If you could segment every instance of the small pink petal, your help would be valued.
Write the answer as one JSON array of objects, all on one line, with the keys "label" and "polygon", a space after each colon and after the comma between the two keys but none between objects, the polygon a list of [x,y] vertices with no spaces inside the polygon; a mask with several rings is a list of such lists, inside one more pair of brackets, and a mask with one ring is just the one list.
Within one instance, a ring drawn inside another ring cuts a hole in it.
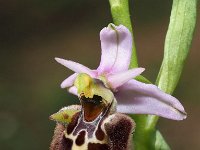
[{"label": "small pink petal", "polygon": [[61,88],[65,88],[73,86],[75,80],[77,76],[77,73],[75,73],[73,74],[64,80],[61,84]]},{"label": "small pink petal", "polygon": [[74,86],[73,86],[68,89],[69,93],[73,94],[77,96],[78,96],[77,88]]},{"label": "small pink petal", "polygon": [[119,87],[128,81],[134,78],[142,73],[145,69],[143,68],[133,68],[135,69],[130,69],[130,70],[115,74],[109,75],[107,77],[108,82],[112,89],[115,89]]},{"label": "small pink petal", "polygon": [[102,52],[101,57],[101,61],[99,66],[97,70],[98,70],[99,74],[111,73],[115,73],[124,71],[128,70],[128,69],[130,62],[131,55],[132,49],[132,36],[130,32],[124,25],[116,26],[113,24],[112,24],[107,27],[103,28],[100,33],[101,46]]},{"label": "small pink petal", "polygon": [[131,80],[119,88],[119,92],[115,95],[118,102],[117,110],[120,112],[126,113],[139,114],[151,114],[156,115],[175,120],[182,120],[186,118],[186,113],[183,107],[179,101],[174,97],[161,91],[159,88],[152,84],[146,84],[135,80]]},{"label": "small pink petal", "polygon": [[87,67],[83,65],[72,61],[59,58],[55,58],[56,61],[61,64],[73,71],[77,73],[86,73],[90,75],[90,76],[94,76],[94,71],[93,71]]}]

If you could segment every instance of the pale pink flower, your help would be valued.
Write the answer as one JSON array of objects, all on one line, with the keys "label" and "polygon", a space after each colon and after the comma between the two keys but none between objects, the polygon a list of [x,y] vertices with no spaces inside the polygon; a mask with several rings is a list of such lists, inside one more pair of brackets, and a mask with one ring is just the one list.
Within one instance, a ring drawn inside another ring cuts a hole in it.
[{"label": "pale pink flower", "polygon": [[132,35],[126,27],[122,25],[117,26],[110,24],[109,26],[102,29],[100,33],[101,47],[102,51],[101,56],[101,61],[99,66],[96,70],[92,70],[85,66],[81,64],[72,61],[59,58],[55,58],[57,62],[61,64],[75,72],[75,73],[64,80],[61,84],[61,88],[69,88],[69,92],[77,95],[77,90],[74,84],[76,77],[79,73],[85,73],[96,79],[100,79],[104,83],[106,87],[112,90],[117,101],[117,111],[122,113],[137,114],[149,114],[156,115],[175,120],[181,120],[186,118],[186,113],[183,107],[179,101],[174,97],[161,91],[158,87],[152,84],[148,84],[140,82],[134,79],[133,78],[141,74],[144,70],[144,68],[140,68],[128,69],[130,64],[132,48]]}]

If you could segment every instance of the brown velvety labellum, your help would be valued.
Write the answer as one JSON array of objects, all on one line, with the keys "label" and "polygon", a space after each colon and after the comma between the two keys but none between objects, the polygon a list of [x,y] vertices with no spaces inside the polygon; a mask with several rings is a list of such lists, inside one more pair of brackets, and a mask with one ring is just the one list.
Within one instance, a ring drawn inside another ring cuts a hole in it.
[{"label": "brown velvety labellum", "polygon": [[75,142],[76,144],[76,145],[80,146],[84,144],[85,140],[85,136],[86,132],[85,131],[81,131],[78,136]]}]

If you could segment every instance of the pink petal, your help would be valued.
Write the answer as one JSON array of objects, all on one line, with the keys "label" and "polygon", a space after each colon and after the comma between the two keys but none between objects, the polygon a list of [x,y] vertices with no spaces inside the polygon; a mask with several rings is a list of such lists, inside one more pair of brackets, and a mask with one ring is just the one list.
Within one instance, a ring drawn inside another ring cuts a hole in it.
[{"label": "pink petal", "polygon": [[114,74],[107,76],[107,81],[108,79],[109,85],[113,88],[111,89],[115,89],[119,87],[125,83],[133,78],[134,78],[142,73],[145,69],[143,68],[133,68],[135,69],[131,69],[127,71],[115,74]]},{"label": "pink petal", "polygon": [[158,87],[152,84],[146,84],[135,80],[131,80],[119,88],[119,92],[115,95],[118,102],[118,106],[117,110],[120,112],[124,113],[141,114],[151,114],[156,115],[175,120],[181,120],[186,118],[186,113],[183,107],[179,101],[174,97],[161,91]]},{"label": "pink petal", "polygon": [[110,24],[109,26],[102,29],[100,33],[101,46],[102,52],[101,57],[101,61],[99,66],[97,70],[98,70],[99,74],[111,73],[115,73],[124,71],[128,70],[128,66],[129,67],[132,49],[132,36],[130,32],[126,27],[122,25],[118,26],[113,25],[115,24]]},{"label": "pink petal", "polygon": [[93,71],[87,67],[83,65],[72,61],[59,58],[55,58],[56,61],[61,64],[73,71],[77,73],[86,73],[93,77],[94,75],[95,77],[94,71]]},{"label": "pink petal", "polygon": [[74,86],[73,86],[68,89],[69,93],[73,94],[77,96],[78,96],[77,88]]},{"label": "pink petal", "polygon": [[73,86],[75,80],[77,76],[77,73],[75,73],[73,74],[64,80],[61,84],[61,88],[64,88]]}]

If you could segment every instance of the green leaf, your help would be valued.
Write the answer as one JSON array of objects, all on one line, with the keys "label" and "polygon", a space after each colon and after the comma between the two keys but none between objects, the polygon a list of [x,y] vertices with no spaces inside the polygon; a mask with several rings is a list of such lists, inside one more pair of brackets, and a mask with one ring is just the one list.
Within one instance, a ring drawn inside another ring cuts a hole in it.
[{"label": "green leaf", "polygon": [[[173,3],[170,19],[170,21],[166,37],[164,51],[164,56],[163,60],[157,79],[156,83],[160,89],[167,93],[172,94],[176,87],[180,78],[186,59],[191,45],[194,31],[196,23],[197,3],[197,0],[174,0]],[[166,143],[163,144],[163,139],[160,133],[156,133],[155,149],[162,147],[166,145]],[[156,117],[152,117],[148,119],[153,121],[152,122],[152,127],[154,123],[154,122],[158,122]]]},{"label": "green leaf", "polygon": [[173,93],[173,92],[177,85],[183,69],[191,44],[195,27],[196,22],[197,0],[174,0],[173,3],[171,14],[170,21],[166,37],[164,51],[164,57],[158,77],[156,82],[159,88],[168,93]]}]

